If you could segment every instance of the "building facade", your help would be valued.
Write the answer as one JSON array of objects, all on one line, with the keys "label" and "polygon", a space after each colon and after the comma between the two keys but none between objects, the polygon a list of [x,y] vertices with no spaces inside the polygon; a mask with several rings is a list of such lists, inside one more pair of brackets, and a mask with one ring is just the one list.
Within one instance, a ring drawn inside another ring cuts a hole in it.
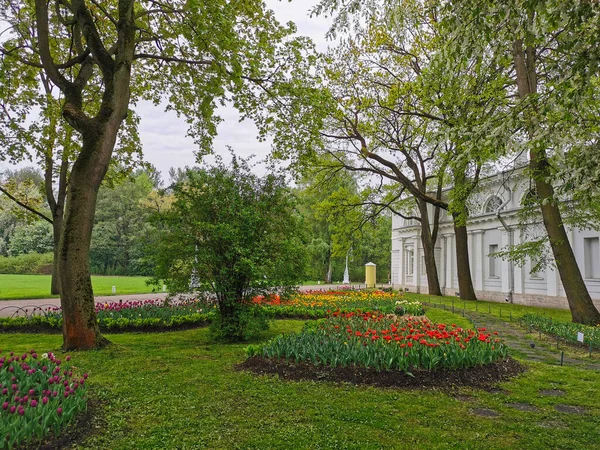
[{"label": "building facade", "polygon": [[[547,307],[568,308],[564,290],[551,253],[546,267],[536,272],[532,270],[535,265],[527,257],[522,267],[508,260],[493,256],[496,252],[504,250],[514,244],[526,242],[544,232],[543,225],[539,220],[525,228],[519,226],[519,212],[525,199],[532,191],[530,181],[518,171],[506,172],[482,180],[480,189],[469,205],[470,217],[467,227],[470,265],[474,288],[479,299]],[[423,293],[428,291],[423,252],[420,237],[420,223],[394,216],[392,222],[392,260],[391,281],[394,288]],[[567,229],[568,236],[587,287],[596,306],[600,308],[600,231]],[[442,292],[446,295],[459,295],[454,231],[452,217],[443,211],[435,247],[435,258]]]}]

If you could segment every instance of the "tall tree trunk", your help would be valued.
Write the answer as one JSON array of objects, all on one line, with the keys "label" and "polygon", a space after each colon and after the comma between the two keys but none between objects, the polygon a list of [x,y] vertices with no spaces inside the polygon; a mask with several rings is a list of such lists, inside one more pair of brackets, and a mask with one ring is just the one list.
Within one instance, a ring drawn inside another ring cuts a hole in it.
[{"label": "tall tree trunk", "polygon": [[[534,181],[544,224],[556,264],[565,292],[571,313],[573,322],[592,325],[600,324],[600,313],[593,303],[582,276],[567,235],[562,219],[554,189],[550,181],[554,178],[549,163],[544,142],[540,141],[530,144],[530,167]],[[513,53],[516,76],[516,82],[520,98],[523,100],[537,92],[536,48],[532,47],[523,48],[523,43],[520,39],[513,43]],[[534,104],[526,113],[526,123],[529,139],[533,142],[539,129],[538,113]]]},{"label": "tall tree trunk", "polygon": [[330,284],[332,281],[332,261],[331,252],[329,252],[328,259],[328,264],[326,276],[326,283]]},{"label": "tall tree trunk", "polygon": [[466,224],[463,226],[457,217],[457,214],[453,214],[457,265],[457,272],[459,288],[460,298],[464,300],[477,300],[472,280],[470,268],[467,229]]},{"label": "tall tree trunk", "polygon": [[63,222],[62,210],[59,216],[54,214],[53,223],[53,260],[51,280],[51,293],[54,295],[59,295],[61,292],[61,286],[59,270],[60,241],[60,239]]},{"label": "tall tree trunk", "polygon": [[419,200],[418,202],[421,221],[421,239],[422,245],[428,284],[428,294],[442,296],[439,280],[436,261],[435,260],[435,243],[432,238],[428,211],[426,202]]},{"label": "tall tree trunk", "polygon": [[466,206],[468,198],[478,182],[478,176],[479,170],[477,170],[475,178],[470,181],[467,177],[468,163],[464,162],[454,166],[453,171],[454,188],[459,188],[458,191],[453,193],[453,208],[456,212],[452,214],[455,237],[455,243],[457,263],[457,273],[460,297],[463,300],[477,300],[473,284],[470,267],[467,228],[468,210]]},{"label": "tall tree trunk", "polygon": [[97,321],[89,262],[90,247],[98,190],[107,170],[119,125],[115,126],[100,126],[88,136],[84,136],[82,150],[71,171],[63,226],[60,243],[59,271],[61,282],[61,301],[63,312],[63,346],[64,350],[77,349],[91,349],[105,346],[109,342],[101,334]]},{"label": "tall tree trunk", "polygon": [[[136,26],[133,0],[118,0],[117,38],[111,50],[106,48],[86,2],[79,0],[70,2],[68,7],[91,52],[79,63],[79,70],[74,81],[65,76],[54,60],[50,47],[50,31],[47,1],[35,0],[35,9],[39,56],[45,74],[64,94],[62,109],[63,118],[82,136],[82,148],[72,168],[60,241],[59,270],[61,285],[61,301],[63,312],[63,349],[90,349],[104,346],[108,341],[101,336],[96,318],[89,263],[90,244],[98,190],[107,170],[120,125],[127,115],[130,95],[131,69],[134,57]],[[100,107],[94,117],[90,117],[83,109],[83,91],[94,74],[96,65],[102,78]]]}]

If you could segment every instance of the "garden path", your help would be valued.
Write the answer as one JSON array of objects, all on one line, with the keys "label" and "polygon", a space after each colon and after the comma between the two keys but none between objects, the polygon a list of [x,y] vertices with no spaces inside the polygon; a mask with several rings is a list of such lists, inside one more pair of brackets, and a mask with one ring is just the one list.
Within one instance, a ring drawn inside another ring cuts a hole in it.
[{"label": "garden path", "polygon": [[[24,315],[26,309],[28,314],[34,309],[40,308],[44,309],[50,307],[60,307],[60,298],[47,298],[45,299],[2,300],[0,303],[0,317],[10,317],[16,315]],[[168,293],[148,293],[144,294],[115,295],[107,296],[95,296],[95,302],[108,303],[118,302],[119,300],[128,301],[133,301],[153,299],[163,299],[167,297]],[[299,287],[301,291],[312,290],[324,290],[333,289],[340,286],[332,284],[321,284],[319,285],[308,285]]]},{"label": "garden path", "polygon": [[[529,361],[549,363],[549,364],[560,365],[561,361],[561,346],[564,350],[565,344],[559,341],[557,349],[556,343],[550,344],[547,337],[533,332],[529,333],[515,322],[508,321],[493,315],[479,312],[470,311],[465,314],[473,323],[477,327],[484,327],[490,330],[497,331],[511,349],[523,358]],[[563,360],[563,364],[569,366],[575,366],[579,368],[595,370],[600,370],[600,363],[592,361],[585,357],[569,356],[564,356]]]}]

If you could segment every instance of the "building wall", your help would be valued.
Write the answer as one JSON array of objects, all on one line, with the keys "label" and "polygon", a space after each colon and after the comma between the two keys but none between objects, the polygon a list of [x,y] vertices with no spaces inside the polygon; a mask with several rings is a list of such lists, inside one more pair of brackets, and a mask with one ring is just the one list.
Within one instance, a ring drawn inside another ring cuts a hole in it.
[{"label": "building wall", "polygon": [[[474,287],[479,299],[503,302],[507,299],[519,304],[564,308],[569,307],[555,266],[551,262],[545,269],[532,274],[532,262],[527,260],[523,268],[489,254],[545,232],[541,223],[528,229],[528,235],[524,235],[519,227],[518,215],[522,199],[527,195],[531,188],[527,179],[512,174],[512,179],[504,179],[505,175],[501,174],[484,180],[482,187],[470,206],[471,217],[467,226],[470,264]],[[427,281],[422,258],[423,253],[419,235],[420,231],[418,223],[408,222],[398,216],[394,216],[392,222],[392,285],[398,289],[407,289],[411,292],[428,293]],[[571,244],[586,284],[596,306],[600,308],[600,231],[570,229],[568,233]],[[454,235],[451,217],[444,213],[440,224],[435,252],[440,284],[445,295],[456,295],[458,291],[458,279]],[[498,218],[498,207],[502,220]]]}]

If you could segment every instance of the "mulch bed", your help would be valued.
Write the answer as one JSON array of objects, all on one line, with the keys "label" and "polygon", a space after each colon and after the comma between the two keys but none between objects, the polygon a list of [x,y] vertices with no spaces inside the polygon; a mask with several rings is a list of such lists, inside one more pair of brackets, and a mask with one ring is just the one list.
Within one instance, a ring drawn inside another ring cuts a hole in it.
[{"label": "mulch bed", "polygon": [[305,380],[351,383],[357,385],[373,385],[378,387],[413,388],[451,388],[463,386],[470,386],[482,388],[488,388],[498,382],[508,379],[525,371],[525,367],[514,359],[508,358],[488,365],[456,370],[441,370],[429,371],[421,370],[413,371],[411,376],[400,371],[380,371],[357,367],[336,367],[316,366],[310,363],[304,362],[295,363],[283,359],[276,360],[259,357],[253,357],[235,366],[237,370],[251,371],[256,374],[275,374],[283,379],[296,381]]}]

